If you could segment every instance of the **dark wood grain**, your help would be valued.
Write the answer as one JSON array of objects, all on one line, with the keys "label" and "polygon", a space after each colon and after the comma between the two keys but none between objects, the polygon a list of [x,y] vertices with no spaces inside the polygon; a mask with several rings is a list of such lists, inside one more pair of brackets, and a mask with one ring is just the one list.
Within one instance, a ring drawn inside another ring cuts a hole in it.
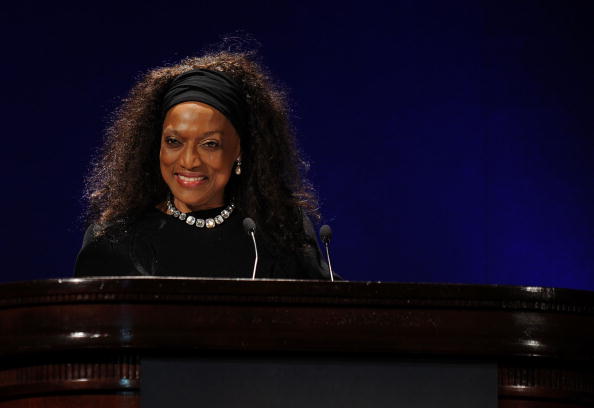
[{"label": "dark wood grain", "polygon": [[0,408],[140,408],[140,398],[136,395],[100,394],[84,394],[82,395],[48,395],[33,397],[27,397],[14,400],[10,400],[0,401]]},{"label": "dark wood grain", "polygon": [[379,355],[394,358],[411,358],[498,362],[500,405],[506,407],[541,406],[529,404],[575,404],[550,406],[591,406],[594,402],[594,379],[591,368],[594,356],[594,292],[528,287],[361,282],[282,281],[173,278],[103,278],[23,282],[0,285],[0,398],[5,398],[1,406],[45,406],[41,405],[2,405],[54,397],[82,398],[85,393],[107,393],[119,401],[137,401],[133,395],[122,399],[115,394],[123,391],[137,393],[140,385],[140,362],[143,355],[189,356],[207,353],[332,353],[352,356]]}]

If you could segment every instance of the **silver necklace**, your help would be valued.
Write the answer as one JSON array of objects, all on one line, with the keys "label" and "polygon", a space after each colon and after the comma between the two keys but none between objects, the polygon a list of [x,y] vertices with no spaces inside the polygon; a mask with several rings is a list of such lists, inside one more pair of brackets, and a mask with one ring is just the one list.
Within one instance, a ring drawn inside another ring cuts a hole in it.
[{"label": "silver necklace", "polygon": [[232,203],[230,204],[221,211],[220,214],[212,218],[203,219],[192,216],[188,213],[184,213],[178,210],[172,202],[170,197],[168,197],[167,202],[167,214],[171,215],[175,218],[177,218],[182,221],[189,225],[194,225],[199,228],[212,228],[223,223],[230,216],[236,206]]}]

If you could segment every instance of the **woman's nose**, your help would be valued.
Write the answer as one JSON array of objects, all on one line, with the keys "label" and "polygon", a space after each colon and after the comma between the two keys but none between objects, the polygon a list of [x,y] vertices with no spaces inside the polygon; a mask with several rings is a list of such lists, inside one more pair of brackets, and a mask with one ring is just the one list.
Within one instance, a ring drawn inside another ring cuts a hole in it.
[{"label": "woman's nose", "polygon": [[187,144],[184,149],[181,156],[181,160],[180,164],[187,169],[191,169],[200,166],[201,162],[200,156],[198,150],[197,152],[196,146],[192,146],[191,144]]}]

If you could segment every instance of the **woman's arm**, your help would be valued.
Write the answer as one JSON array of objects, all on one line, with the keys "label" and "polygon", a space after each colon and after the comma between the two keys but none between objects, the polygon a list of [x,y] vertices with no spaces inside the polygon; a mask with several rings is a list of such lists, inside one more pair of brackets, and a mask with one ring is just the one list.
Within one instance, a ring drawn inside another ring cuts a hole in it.
[{"label": "woman's arm", "polygon": [[77,256],[74,269],[74,277],[124,276],[133,276],[144,275],[143,268],[136,264],[139,262],[134,262],[130,250],[131,246],[129,240],[125,239],[115,240],[110,239],[103,235],[96,237],[95,232],[97,227],[91,224],[87,229],[84,235],[82,247]]}]

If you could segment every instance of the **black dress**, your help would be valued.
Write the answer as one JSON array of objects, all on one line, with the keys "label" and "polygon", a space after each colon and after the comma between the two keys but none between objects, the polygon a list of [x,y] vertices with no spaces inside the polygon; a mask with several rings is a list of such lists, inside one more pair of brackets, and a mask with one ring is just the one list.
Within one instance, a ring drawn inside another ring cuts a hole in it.
[{"label": "black dress", "polygon": [[[94,225],[89,226],[85,234],[82,247],[76,259],[75,277],[108,276],[176,276],[232,278],[251,278],[255,256],[252,240],[243,229],[241,217],[235,212],[221,224],[211,229],[191,226],[155,208],[147,211],[144,215],[117,238],[106,235],[95,237],[93,233]],[[256,278],[312,279],[329,279],[328,267],[322,258],[311,222],[305,216],[304,227],[313,244],[293,253],[283,252],[262,238],[256,229],[259,259]],[[219,214],[223,208],[218,208],[190,213],[197,218],[211,218]]]}]

